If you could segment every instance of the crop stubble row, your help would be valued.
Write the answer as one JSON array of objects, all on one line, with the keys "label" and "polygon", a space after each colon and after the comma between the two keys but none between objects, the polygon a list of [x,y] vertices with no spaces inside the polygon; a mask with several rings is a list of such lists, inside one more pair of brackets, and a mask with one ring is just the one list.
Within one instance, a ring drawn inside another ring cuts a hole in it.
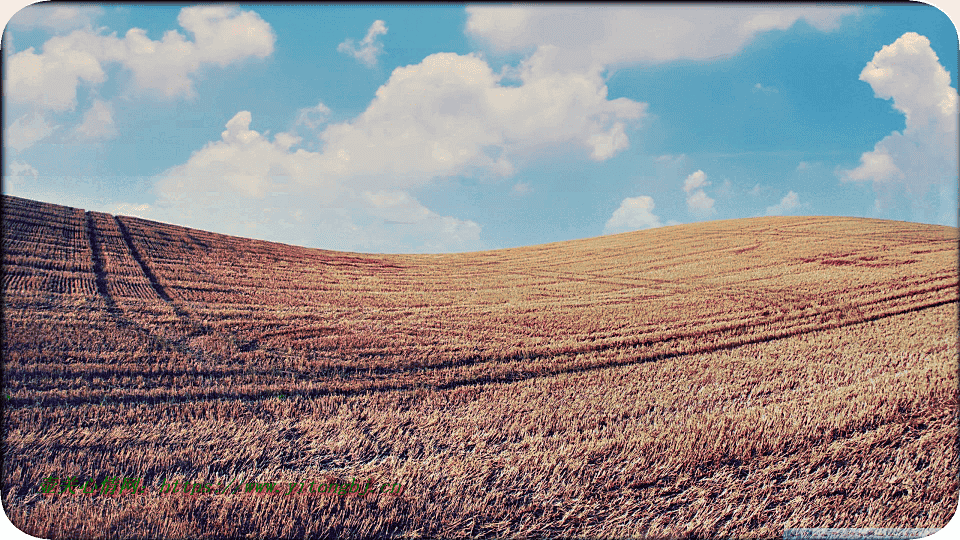
[{"label": "crop stubble row", "polygon": [[[940,421],[956,409],[955,378],[939,359],[956,355],[956,230],[847,218],[770,218],[738,223],[713,222],[679,238],[670,228],[568,243],[470,254],[406,256],[346,254],[239,239],[163,224],[36,203],[4,196],[5,243],[21,250],[4,262],[5,326],[5,388],[14,416],[9,440],[40,455],[39,465],[8,457],[23,482],[43,467],[62,463],[56,452],[88,450],[87,465],[124,465],[139,475],[211,467],[225,476],[251,464],[275,474],[295,470],[402,473],[413,486],[419,476],[412,464],[449,478],[438,467],[490,467],[494,448],[518,459],[505,472],[434,485],[437,500],[471,494],[454,514],[480,513],[492,531],[590,533],[672,531],[683,515],[711,530],[763,530],[756,522],[711,508],[696,510],[690,491],[700,482],[737,474],[747,462],[764,476],[779,466],[769,457],[783,451],[817,485],[816,452],[835,452],[831,440],[920,434],[910,458],[956,463],[956,454],[934,452],[922,437],[944,437],[950,426]],[[653,492],[665,497],[664,517],[630,530],[595,493],[575,495],[564,488],[546,488],[543,498],[523,485],[553,480],[594,484],[601,472],[621,486],[628,505],[654,504]],[[885,339],[871,333],[860,358],[848,338],[838,350],[823,350],[820,342],[854,328],[893,328],[892,343],[914,343],[927,356],[902,363],[910,350],[887,352],[901,364],[866,358]],[[89,264],[67,273],[29,259],[31,242],[51,256],[89,257]],[[360,520],[370,530],[383,530],[426,502],[385,503],[383,524]],[[222,503],[221,512],[248,511],[241,524],[265,520],[262,503]],[[603,397],[625,375],[635,378],[631,405]],[[40,524],[43,512],[29,494],[12,487],[4,500],[33,501],[20,510]],[[816,350],[822,359],[784,365],[783,346],[796,346],[800,358]],[[496,427],[492,418],[475,425],[485,407],[519,424]],[[517,523],[518,505],[534,509],[543,525]],[[929,501],[931,485],[956,487],[929,471],[934,484],[909,488]],[[765,380],[785,369],[797,370],[791,387]],[[768,516],[799,511],[793,502],[783,500]],[[215,457],[201,459],[188,445],[215,447]],[[871,399],[861,384],[900,396]],[[87,287],[50,286],[51,281],[73,277]],[[633,477],[602,464],[632,462]],[[495,400],[539,403],[521,412]],[[474,412],[450,412],[453,397],[461,408],[477,399]],[[699,402],[691,401],[689,378],[700,380]],[[871,383],[854,380],[858,372],[880,370]],[[582,395],[547,398],[572,384]],[[325,506],[349,524],[348,506]],[[545,507],[547,499],[564,501],[562,516]],[[305,503],[290,502],[278,515],[301,512]],[[926,324],[908,337],[904,333],[907,320]],[[170,518],[183,508],[156,501]],[[759,426],[764,436],[743,436],[744,426]],[[764,351],[774,359],[757,363],[746,359]],[[215,428],[236,434],[227,442],[214,436]],[[607,516],[607,525],[590,521],[591,511]],[[455,531],[453,518],[438,529],[434,533]],[[477,486],[497,486],[502,492],[478,493]],[[550,443],[558,433],[570,438],[567,445]],[[397,419],[391,409],[420,414]],[[929,429],[910,428],[921,417]],[[285,445],[303,440],[300,452]]]}]

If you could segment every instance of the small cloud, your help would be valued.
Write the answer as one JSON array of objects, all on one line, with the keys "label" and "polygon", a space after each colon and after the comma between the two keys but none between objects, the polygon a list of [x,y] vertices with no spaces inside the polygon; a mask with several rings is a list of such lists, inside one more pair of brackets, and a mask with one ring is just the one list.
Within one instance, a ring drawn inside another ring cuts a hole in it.
[{"label": "small cloud", "polygon": [[688,195],[686,200],[689,210],[700,215],[708,215],[716,212],[713,208],[714,200],[708,196],[702,188],[709,185],[706,174],[702,170],[698,170],[687,177],[684,182],[683,189]]},{"label": "small cloud", "polygon": [[10,166],[10,170],[11,176],[31,176],[36,178],[39,174],[36,168],[24,162],[18,161],[13,161]]},{"label": "small cloud", "polygon": [[297,114],[296,125],[300,126],[304,126],[312,130],[316,130],[328,120],[331,110],[321,102],[314,107],[310,107],[299,109]]},{"label": "small cloud", "polygon": [[519,182],[512,187],[511,192],[512,194],[520,196],[528,194],[533,191],[529,184],[523,182]]},{"label": "small cloud", "polygon": [[39,173],[37,169],[25,162],[15,160],[10,162],[6,173],[3,178],[5,188],[4,193],[19,193],[32,188],[37,188]]},{"label": "small cloud", "polygon": [[752,91],[755,93],[760,92],[769,94],[774,93],[778,93],[778,91],[775,87],[765,86],[758,82],[754,86]]},{"label": "small cloud", "polygon": [[772,188],[770,186],[762,185],[758,183],[748,192],[751,196],[758,197],[764,196],[766,194],[772,192]]},{"label": "small cloud", "polygon": [[796,170],[799,171],[806,170],[810,168],[810,164],[804,161],[801,161],[798,165]]},{"label": "small cloud", "polygon": [[698,170],[687,177],[684,182],[683,190],[689,194],[694,190],[709,185],[710,183],[706,181],[706,175],[702,170]]},{"label": "small cloud", "polygon": [[703,190],[699,190],[688,196],[687,200],[688,208],[692,211],[699,213],[711,213],[713,210],[714,199],[707,196]]},{"label": "small cloud", "polygon": [[74,129],[79,139],[96,140],[102,140],[114,137],[116,133],[112,116],[112,107],[107,103],[101,100],[95,100],[90,109],[85,113],[83,122]]},{"label": "small cloud", "polygon": [[730,197],[733,193],[734,187],[732,183],[729,179],[725,179],[718,191],[719,194],[723,197]]},{"label": "small cloud", "polygon": [[795,192],[789,191],[787,195],[784,196],[778,204],[766,208],[766,216],[777,216],[791,214],[800,206],[799,197]]},{"label": "small cloud", "polygon": [[145,204],[136,205],[129,203],[117,203],[114,207],[111,213],[118,215],[122,215],[142,218],[143,219],[147,219],[151,209],[151,205],[144,203]]},{"label": "small cloud", "polygon": [[17,118],[5,131],[5,144],[20,152],[32,146],[38,141],[47,137],[60,126],[49,125],[42,114],[34,113],[30,113]]},{"label": "small cloud", "polygon": [[652,213],[655,205],[653,199],[647,195],[624,199],[619,207],[604,226],[604,234],[609,234],[637,230],[662,227],[659,217]]},{"label": "small cloud", "polygon": [[382,53],[382,44],[377,41],[378,36],[386,34],[388,30],[383,20],[376,20],[370,27],[365,38],[360,43],[358,48],[354,40],[349,38],[338,45],[338,52],[349,54],[368,67],[372,68],[376,66],[377,60],[376,56]]}]

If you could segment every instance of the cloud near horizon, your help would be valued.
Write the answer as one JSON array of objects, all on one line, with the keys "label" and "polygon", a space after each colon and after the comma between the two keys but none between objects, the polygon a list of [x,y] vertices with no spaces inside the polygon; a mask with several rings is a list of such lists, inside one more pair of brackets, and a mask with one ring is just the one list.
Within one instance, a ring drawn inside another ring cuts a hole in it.
[{"label": "cloud near horizon", "polygon": [[[281,219],[293,225],[294,220],[278,216],[294,213],[307,202],[320,208],[336,208],[312,228],[329,245],[345,235],[357,246],[384,248],[412,243],[411,231],[422,235],[422,247],[460,250],[479,249],[479,224],[436,214],[419,204],[409,190],[425,186],[435,178],[462,175],[503,178],[514,174],[513,158],[525,159],[545,145],[583,146],[592,160],[608,159],[629,145],[624,127],[643,117],[646,105],[623,98],[608,101],[602,78],[587,75],[543,73],[535,62],[525,64],[520,73],[522,86],[504,87],[485,61],[474,55],[440,53],[426,57],[420,64],[397,68],[364,112],[349,122],[328,125],[317,135],[323,150],[315,152],[296,147],[304,138],[290,133],[277,133],[271,141],[249,127],[253,117],[249,111],[238,112],[226,125],[220,140],[209,143],[183,164],[167,171],[157,182],[158,208],[184,221],[217,214],[205,211],[208,204],[215,209],[242,208],[244,234],[275,228]],[[330,110],[321,103],[316,107],[299,111],[297,123],[317,129]],[[385,205],[384,193],[397,203]]]},{"label": "cloud near horizon", "polygon": [[787,195],[784,196],[778,204],[767,207],[765,213],[766,216],[776,216],[789,215],[795,212],[796,209],[800,207],[799,197],[794,191],[789,191]]},{"label": "cloud near horizon", "polygon": [[691,212],[700,216],[706,216],[714,214],[717,211],[712,207],[715,201],[706,194],[703,188],[711,184],[707,179],[706,174],[701,170],[697,170],[686,178],[684,182],[683,189],[687,196],[686,200],[688,208]]},{"label": "cloud near horizon", "polygon": [[652,213],[655,205],[651,196],[639,196],[624,199],[619,207],[612,215],[605,225],[603,234],[612,234],[637,230],[662,227],[663,225],[658,216]]},{"label": "cloud near horizon", "polygon": [[[906,126],[902,132],[895,131],[877,143],[872,151],[863,153],[858,168],[837,171],[842,181],[871,181],[878,194],[877,207],[891,206],[900,187],[916,207],[925,207],[923,199],[932,189],[942,197],[955,192],[958,168],[958,92],[950,86],[951,77],[940,63],[927,38],[914,32],[907,32],[894,42],[878,51],[860,74],[860,80],[870,84],[877,98],[893,100],[893,108],[905,115]],[[951,197],[949,206],[955,205]]]}]

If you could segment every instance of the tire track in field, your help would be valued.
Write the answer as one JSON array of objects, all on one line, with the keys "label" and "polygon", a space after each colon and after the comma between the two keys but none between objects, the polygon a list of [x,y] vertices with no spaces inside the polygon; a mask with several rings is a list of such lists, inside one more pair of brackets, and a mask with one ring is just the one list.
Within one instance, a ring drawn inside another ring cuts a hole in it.
[{"label": "tire track in field", "polygon": [[133,242],[130,234],[124,223],[120,220],[118,216],[112,216],[118,227],[127,249],[132,257],[137,263],[143,273],[147,278],[156,294],[163,300],[172,306],[182,318],[180,310],[172,301],[171,298],[160,283],[156,276],[145,262]]},{"label": "tire track in field", "polygon": [[104,267],[102,250],[96,232],[96,228],[92,212],[85,212],[86,222],[86,230],[92,254],[93,268],[97,290],[100,296],[104,299],[107,304],[107,309],[111,314],[118,315],[120,311],[108,289],[107,284],[107,274]]},{"label": "tire track in field", "polygon": [[[187,327],[192,329],[190,333],[175,341],[178,347],[198,360],[204,356],[203,352],[192,347],[187,343],[185,338],[201,335],[209,335],[214,333],[209,326],[196,319],[184,308],[172,298],[145,260],[137,247],[128,229],[119,216],[113,216],[129,253],[139,266],[158,296],[173,309],[175,313]],[[250,351],[258,345],[255,341],[241,344],[236,343],[230,335],[221,335],[227,342],[240,351]]]},{"label": "tire track in field", "polygon": [[[289,397],[313,398],[331,395],[353,396],[385,392],[421,390],[446,390],[469,386],[521,382],[534,379],[577,373],[585,373],[604,369],[678,358],[690,355],[732,350],[747,345],[766,343],[821,331],[854,326],[908,313],[916,312],[958,302],[957,298],[931,300],[906,306],[894,306],[885,310],[852,319],[821,323],[814,322],[759,335],[731,336],[738,339],[691,348],[686,350],[646,353],[639,351],[635,354],[584,365],[567,365],[513,370],[450,381],[420,381],[398,384],[385,380],[380,381],[360,379],[337,381],[347,385],[362,383],[345,388],[334,388],[319,385],[311,388],[284,388],[280,377],[271,382],[271,386],[250,383],[258,389],[247,392],[207,387],[189,395],[190,386],[173,389],[165,387],[146,395],[44,395],[33,398],[14,397],[7,400],[10,407],[38,406],[51,408],[91,404],[125,404],[129,403],[170,404],[223,400],[237,400],[254,401],[277,398],[279,394],[289,393]],[[407,375],[420,378],[429,371],[408,370]],[[582,352],[572,352],[553,356],[574,358]],[[530,359],[525,356],[510,358],[505,361],[518,361]],[[444,370],[431,370],[441,374]]]},{"label": "tire track in field", "polygon": [[[939,286],[890,295],[859,304],[840,306],[810,314],[794,314],[788,317],[762,320],[727,320],[728,324],[710,328],[691,326],[668,335],[624,336],[596,344],[585,344],[570,350],[534,350],[512,355],[480,355],[429,362],[421,362],[387,366],[340,364],[295,369],[277,366],[259,369],[182,366],[154,369],[150,372],[137,372],[131,365],[121,373],[113,366],[105,366],[91,371],[80,363],[56,376],[83,377],[142,377],[151,381],[151,386],[162,386],[164,377],[194,377],[207,381],[231,378],[230,384],[244,383],[233,379],[266,377],[280,382],[329,382],[323,378],[336,378],[340,381],[371,382],[370,376],[441,376],[448,371],[462,368],[504,365],[517,362],[529,364],[539,361],[595,353],[603,354],[624,350],[659,347],[688,354],[721,350],[725,347],[761,342],[766,334],[785,337],[874,320],[880,315],[907,312],[916,307],[916,302],[885,307],[880,304],[956,288],[952,286]],[[397,356],[381,350],[351,351],[349,358],[360,361],[366,358],[389,358]],[[39,385],[48,386],[54,383],[39,380],[43,373],[25,366],[12,371],[31,379]],[[708,335],[723,337],[720,342],[710,346],[690,348],[689,341]],[[957,298],[927,298],[934,301],[953,302]],[[843,318],[850,311],[857,311],[855,316]],[[769,327],[790,321],[790,326]],[[648,350],[646,354],[656,356],[660,354]]]}]

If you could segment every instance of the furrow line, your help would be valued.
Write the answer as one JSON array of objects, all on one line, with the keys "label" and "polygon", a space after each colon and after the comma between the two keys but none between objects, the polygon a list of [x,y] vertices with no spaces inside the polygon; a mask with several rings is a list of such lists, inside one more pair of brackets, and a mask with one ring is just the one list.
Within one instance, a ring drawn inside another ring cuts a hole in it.
[{"label": "furrow line", "polygon": [[[893,307],[881,312],[855,319],[824,324],[814,324],[787,329],[767,335],[745,336],[733,341],[680,351],[631,356],[593,364],[568,366],[545,370],[519,370],[467,379],[436,383],[372,384],[347,389],[327,388],[313,388],[295,391],[290,397],[312,398],[333,395],[351,396],[385,392],[406,391],[421,389],[446,390],[464,387],[518,382],[567,374],[582,373],[677,358],[690,355],[732,350],[747,345],[766,343],[825,330],[849,327],[907,313],[916,312],[958,302],[956,298],[942,300],[935,300],[915,305]],[[144,403],[152,404],[167,403],[171,404],[192,402],[241,399],[254,401],[275,398],[278,392],[274,388],[245,393],[235,391],[212,389],[204,390],[201,395],[184,395],[184,389],[157,392],[152,395],[76,396],[40,396],[36,398],[14,397],[7,399],[8,406],[15,407],[39,406],[51,408],[89,404]],[[569,353],[561,356],[574,357],[582,353]],[[418,374],[415,370],[410,375]]]}]

